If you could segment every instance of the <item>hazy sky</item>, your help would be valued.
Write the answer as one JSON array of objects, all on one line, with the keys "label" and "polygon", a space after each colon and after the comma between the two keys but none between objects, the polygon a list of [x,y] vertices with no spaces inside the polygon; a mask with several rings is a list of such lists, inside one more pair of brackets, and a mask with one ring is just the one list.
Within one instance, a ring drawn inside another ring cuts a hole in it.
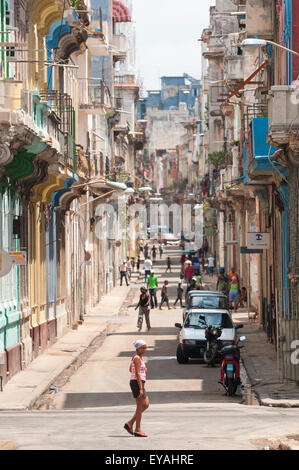
[{"label": "hazy sky", "polygon": [[180,75],[185,73],[200,79],[201,61],[201,47],[197,39],[201,37],[202,29],[209,26],[209,7],[215,4],[215,0],[133,0],[133,19],[136,23],[136,45],[137,73],[142,77],[145,89],[160,89],[160,77],[164,75]]}]

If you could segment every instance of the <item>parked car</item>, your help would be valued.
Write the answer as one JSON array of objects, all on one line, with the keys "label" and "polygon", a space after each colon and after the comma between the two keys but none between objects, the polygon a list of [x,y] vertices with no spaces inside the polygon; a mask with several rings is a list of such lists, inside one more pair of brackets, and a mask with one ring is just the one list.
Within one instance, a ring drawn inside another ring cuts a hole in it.
[{"label": "parked car", "polygon": [[187,297],[185,304],[185,307],[183,311],[183,322],[190,309],[196,308],[209,309],[214,309],[229,310],[229,304],[227,296],[221,292],[217,291],[206,291],[198,290],[196,291],[189,291]]},{"label": "parked car", "polygon": [[187,363],[190,358],[202,358],[205,350],[206,344],[205,332],[206,326],[200,317],[204,317],[206,324],[222,329],[222,333],[220,339],[219,338],[221,348],[222,347],[233,344],[236,339],[236,330],[243,327],[243,325],[234,326],[228,310],[202,309],[194,309],[193,307],[187,315],[183,324],[179,323],[175,323],[175,326],[180,329],[179,336],[179,341],[176,352],[177,361],[181,364]]}]

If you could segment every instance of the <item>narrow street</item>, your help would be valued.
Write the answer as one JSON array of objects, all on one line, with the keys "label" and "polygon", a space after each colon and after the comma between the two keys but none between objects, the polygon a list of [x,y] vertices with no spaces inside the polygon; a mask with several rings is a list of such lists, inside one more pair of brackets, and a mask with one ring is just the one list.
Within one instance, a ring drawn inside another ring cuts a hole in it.
[{"label": "narrow street", "polygon": [[[129,0],[0,0],[0,420],[0,450],[111,450],[115,452],[143,450],[299,450],[299,0]],[[148,294],[154,297],[156,289],[158,306],[149,310]],[[145,392],[140,381],[146,381]]]},{"label": "narrow street", "polygon": [[[139,289],[144,284],[142,275],[134,287],[135,293],[135,303],[129,310],[126,318],[120,318],[119,327],[116,332],[107,337],[102,347],[90,357],[65,387],[56,394],[53,404],[55,409],[83,408],[126,405],[133,404],[131,392],[128,386],[129,375],[128,371],[130,360],[134,352],[133,343],[139,336],[148,343],[147,359],[148,363],[148,375],[147,386],[151,403],[157,405],[165,404],[196,403],[240,403],[241,395],[234,398],[226,397],[223,388],[218,383],[220,371],[219,367],[209,368],[200,360],[191,360],[188,364],[180,365],[176,359],[177,335],[179,330],[174,326],[176,322],[182,322],[182,309],[177,305],[175,309],[168,310],[165,303],[161,310],[157,309],[151,310],[151,321],[152,329],[147,333],[145,323],[141,333],[137,332],[136,324],[138,312],[134,308],[138,301]],[[169,291],[172,306],[176,296],[176,289],[180,271],[179,256],[181,252],[178,248],[167,247],[161,261],[158,256],[155,267],[159,280],[160,289],[165,279],[169,280]],[[172,273],[165,273],[167,256],[170,256],[173,263]],[[209,288],[212,284],[210,278],[206,276],[206,284]],[[159,289],[158,296],[159,303],[161,298]]]},{"label": "narrow street", "polygon": [[[136,450],[136,440],[123,429],[123,425],[134,412],[135,402],[129,388],[129,363],[134,351],[132,344],[137,337],[143,338],[149,345],[147,356],[148,376],[146,387],[150,401],[150,408],[143,416],[143,427],[150,437],[138,441],[138,449],[197,449],[231,449],[238,450],[263,448],[264,439],[298,433],[299,410],[293,410],[241,405],[241,395],[229,399],[217,382],[220,370],[218,365],[214,368],[209,368],[201,361],[193,360],[185,365],[178,364],[175,355],[177,340],[177,330],[173,325],[183,317],[181,308],[151,311],[152,331],[138,333],[136,327],[137,312],[133,309],[137,302],[139,287],[144,283],[142,278],[129,287],[134,290],[135,298],[126,315],[119,315],[117,320],[113,319],[115,332],[109,334],[101,345],[57,393],[52,393],[47,403],[48,410],[43,409],[26,412],[3,412],[0,424],[0,441],[5,438],[13,441],[17,449],[73,449]],[[162,261],[157,260],[155,270],[159,277],[160,287],[166,276],[170,281],[170,299],[173,304],[179,270],[178,257],[179,249],[170,247],[165,250]],[[165,256],[170,256],[174,265],[171,274],[165,274]],[[92,321],[92,317],[87,317],[85,322]],[[207,285],[211,279],[205,276]],[[119,289],[128,289],[124,286]]]}]

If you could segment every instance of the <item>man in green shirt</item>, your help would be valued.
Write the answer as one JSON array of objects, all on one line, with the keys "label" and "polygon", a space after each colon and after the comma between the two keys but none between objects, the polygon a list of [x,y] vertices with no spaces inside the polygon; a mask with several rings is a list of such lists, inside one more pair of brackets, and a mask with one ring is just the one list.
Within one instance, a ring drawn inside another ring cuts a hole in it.
[{"label": "man in green shirt", "polygon": [[156,290],[158,287],[158,278],[155,274],[153,270],[152,270],[150,275],[148,276],[147,281],[147,286],[149,290],[150,295],[151,307],[152,309],[157,308],[158,304]]}]

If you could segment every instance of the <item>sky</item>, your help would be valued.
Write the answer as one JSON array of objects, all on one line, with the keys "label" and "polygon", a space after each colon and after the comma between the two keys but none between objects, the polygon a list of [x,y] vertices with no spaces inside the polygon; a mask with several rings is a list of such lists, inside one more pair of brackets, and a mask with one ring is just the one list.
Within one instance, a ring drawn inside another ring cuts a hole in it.
[{"label": "sky", "polygon": [[160,77],[170,75],[180,75],[187,73],[195,78],[200,78],[201,72],[201,44],[197,39],[201,37],[201,31],[209,26],[209,7],[215,4],[215,0],[133,0],[133,19],[136,23],[136,51],[137,75],[141,77],[145,89],[160,89]]}]

